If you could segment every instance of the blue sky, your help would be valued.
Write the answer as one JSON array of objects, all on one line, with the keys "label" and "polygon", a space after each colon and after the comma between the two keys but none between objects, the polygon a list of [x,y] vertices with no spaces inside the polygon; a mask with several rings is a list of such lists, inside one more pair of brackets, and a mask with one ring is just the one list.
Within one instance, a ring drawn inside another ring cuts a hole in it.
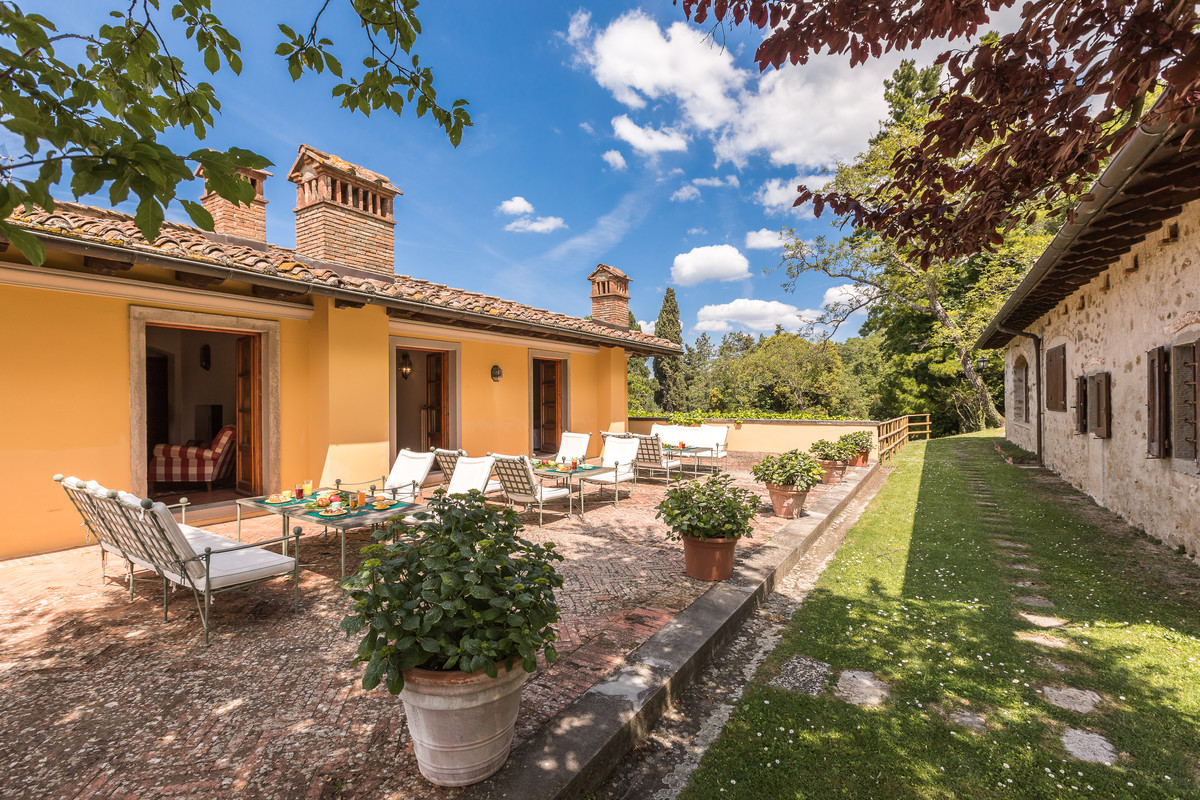
[{"label": "blue sky", "polygon": [[[885,112],[882,81],[901,60],[898,53],[850,70],[844,58],[817,57],[808,65],[760,74],[751,57],[762,33],[751,28],[717,31],[715,40],[668,2],[571,5],[545,1],[513,3],[425,3],[418,9],[424,32],[416,48],[435,71],[440,100],[468,99],[474,124],[456,150],[428,118],[349,114],[328,94],[335,78],[309,75],[294,84],[273,49],[280,40],[276,22],[306,28],[319,2],[215,2],[213,8],[243,45],[244,73],[209,76],[193,53],[186,55],[193,79],[213,82],[224,107],[206,145],[251,148],[276,162],[266,187],[268,239],[285,246],[294,244],[294,187],[285,177],[301,141],[386,175],[405,193],[396,203],[397,272],[576,315],[589,314],[587,274],[600,262],[614,265],[632,276],[631,307],[639,320],[654,321],[667,286],[676,288],[686,340],[706,331],[718,338],[728,329],[770,333],[777,323],[798,327],[797,313],[817,308],[840,288],[835,281],[805,277],[792,294],[780,288],[780,274],[763,272],[779,263],[778,229],[789,225],[804,239],[830,232],[828,221],[790,208],[799,180],[815,184],[830,166],[862,149]],[[326,14],[321,32],[334,40],[347,74],[364,54],[356,22],[335,1]],[[99,25],[109,4],[93,1],[28,4],[59,21],[60,31]],[[176,131],[163,140],[186,153],[198,143]],[[199,182],[180,188],[181,196],[201,194]],[[858,318],[843,328],[842,337],[856,333]],[[186,221],[177,206],[168,218]]]}]

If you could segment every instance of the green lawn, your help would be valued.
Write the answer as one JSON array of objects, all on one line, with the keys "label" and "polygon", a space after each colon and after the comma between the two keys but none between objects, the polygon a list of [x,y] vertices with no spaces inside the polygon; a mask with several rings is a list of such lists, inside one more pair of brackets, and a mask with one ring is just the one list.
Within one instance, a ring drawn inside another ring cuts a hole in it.
[{"label": "green lawn", "polygon": [[[782,641],[746,692],[727,727],[693,776],[683,798],[974,798],[991,797],[1056,798],[1079,794],[1108,798],[1200,798],[1200,569],[1169,548],[1148,540],[1087,505],[1065,485],[1004,462],[994,449],[997,437],[977,434],[912,444],[789,625]],[[765,685],[787,659],[797,654],[830,663],[833,671],[818,698]],[[832,695],[839,671],[870,670],[890,685],[892,695],[881,709],[860,709]],[[1104,735],[1120,755],[1110,767],[1068,757],[1059,737],[1068,726]],[[1036,690],[1043,685],[1093,690],[1104,698],[1091,714],[1081,714],[1051,706]],[[1060,649],[1022,640],[1017,633],[1040,631],[1017,614],[1022,610],[1066,619],[1067,627],[1042,632],[1066,645]],[[984,714],[989,729],[980,734],[948,721],[948,714],[964,708]],[[1057,605],[1049,610],[1021,606],[1016,596],[1039,594]],[[996,539],[1026,544],[1026,558],[1013,557]],[[1037,573],[1010,569],[1015,562],[1037,565]],[[1022,589],[1014,582],[1031,578],[1042,586]]]}]

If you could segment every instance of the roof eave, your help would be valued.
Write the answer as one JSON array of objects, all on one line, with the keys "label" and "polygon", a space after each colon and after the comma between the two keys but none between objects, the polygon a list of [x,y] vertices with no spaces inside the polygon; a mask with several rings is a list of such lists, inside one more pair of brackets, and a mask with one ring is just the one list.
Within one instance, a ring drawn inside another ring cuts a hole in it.
[{"label": "roof eave", "polygon": [[[1135,131],[1130,140],[1115,156],[1093,186],[1088,199],[1080,202],[1075,209],[1073,222],[1063,226],[1023,279],[976,340],[975,347],[981,349],[994,349],[1005,346],[1013,335],[1004,331],[1010,318],[1054,268],[1080,234],[1086,230],[1094,217],[1103,210],[1112,199],[1167,137],[1172,125],[1164,120],[1153,124],[1142,123]],[[1024,330],[1026,326],[1020,326],[1017,330]]]}]

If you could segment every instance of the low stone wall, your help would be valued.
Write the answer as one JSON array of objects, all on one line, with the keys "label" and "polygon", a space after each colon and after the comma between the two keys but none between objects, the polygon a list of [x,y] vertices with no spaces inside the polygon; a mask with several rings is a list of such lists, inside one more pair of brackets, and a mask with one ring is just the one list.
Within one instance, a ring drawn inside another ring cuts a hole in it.
[{"label": "low stone wall", "polygon": [[[725,426],[729,428],[727,447],[730,451],[745,452],[781,453],[794,449],[806,451],[819,439],[834,441],[844,434],[861,431],[869,431],[872,435],[874,444],[872,450],[875,455],[878,451],[875,436],[878,423],[870,421],[818,420],[748,420],[708,419],[705,424]],[[630,432],[648,435],[654,423],[667,424],[667,417],[629,417],[628,428]]]}]

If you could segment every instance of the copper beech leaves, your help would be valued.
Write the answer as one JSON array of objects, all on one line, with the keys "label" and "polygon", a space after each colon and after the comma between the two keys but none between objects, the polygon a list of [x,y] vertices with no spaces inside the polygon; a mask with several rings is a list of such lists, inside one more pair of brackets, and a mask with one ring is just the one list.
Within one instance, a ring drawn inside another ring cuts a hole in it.
[{"label": "copper beech leaves", "polygon": [[[945,76],[921,140],[897,154],[886,179],[865,193],[813,192],[798,186],[797,204],[811,202],[817,215],[827,209],[912,251],[923,264],[996,249],[1007,231],[1037,211],[1060,211],[1065,200],[1085,191],[1108,157],[1123,145],[1146,115],[1177,122],[1192,116],[1200,96],[1200,52],[1195,4],[1173,0],[1031,0],[1022,6],[1018,28],[1008,34],[983,36],[994,13],[1013,4],[1012,0],[926,0],[904,3],[889,0],[823,0],[819,2],[787,2],[783,0],[676,0],[690,19],[771,28],[754,55],[761,69],[802,64],[818,53],[845,54],[853,66],[892,50],[908,50],[940,37],[959,45],[938,57]],[[1151,103],[1165,82],[1169,89],[1155,105]]]}]

